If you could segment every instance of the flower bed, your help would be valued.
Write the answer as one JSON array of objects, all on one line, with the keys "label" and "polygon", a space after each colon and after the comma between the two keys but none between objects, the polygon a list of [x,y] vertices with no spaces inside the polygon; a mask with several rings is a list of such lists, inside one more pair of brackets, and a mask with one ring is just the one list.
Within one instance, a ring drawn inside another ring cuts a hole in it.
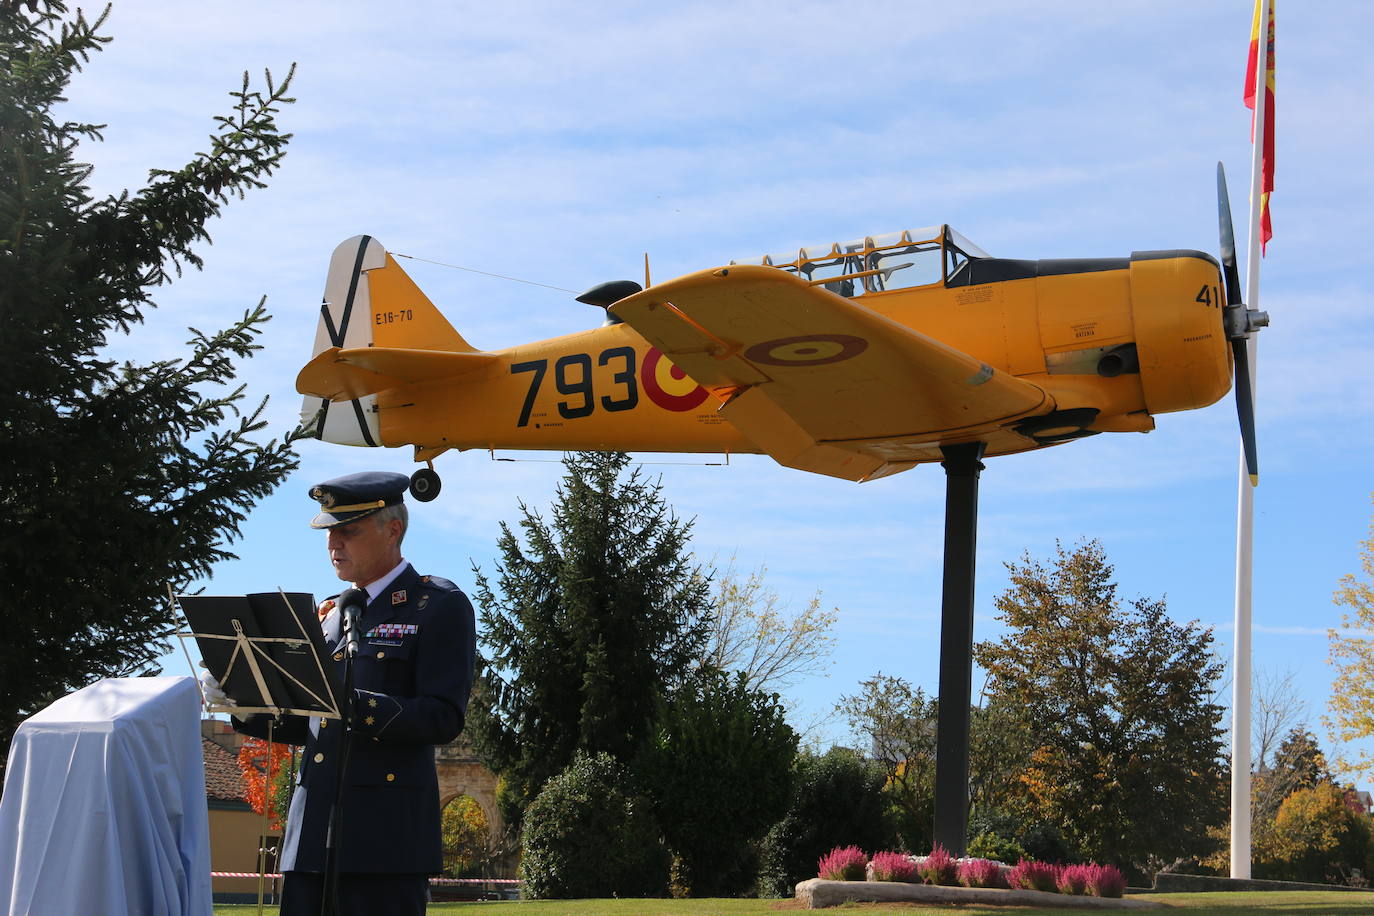
[{"label": "flower bed", "polygon": [[1122,898],[1126,885],[1125,878],[1118,869],[1110,865],[1089,865],[1084,867],[1088,872],[1086,883],[1088,893],[1094,896],[1112,898]]},{"label": "flower bed", "polygon": [[878,881],[901,882],[911,883],[915,878],[916,866],[909,856],[893,852],[877,852],[873,857],[869,868],[871,879]]},{"label": "flower bed", "polygon": [[1058,880],[1060,867],[1052,864],[1023,859],[1007,875],[1010,888],[1017,889],[1035,890],[1045,892],[1058,892]]},{"label": "flower bed", "polygon": [[837,847],[818,861],[818,873],[820,878],[828,880],[847,881],[861,881],[865,879],[868,858],[857,846]]},{"label": "flower bed", "polygon": [[1060,893],[1071,895],[1082,895],[1086,893],[1088,880],[1093,873],[1090,866],[1080,865],[1071,865],[1060,868],[1056,883],[1057,888]]},{"label": "flower bed", "polygon": [[916,865],[916,873],[922,878],[922,883],[941,886],[953,886],[959,884],[959,864],[940,844],[936,843],[931,853]]},{"label": "flower bed", "polygon": [[961,886],[972,889],[1020,889],[1074,896],[1121,898],[1125,888],[1125,878],[1115,866],[1091,863],[1079,865],[1059,865],[1022,859],[1014,868],[992,860],[977,858],[955,859],[937,843],[928,856],[915,856],[886,851],[876,852],[871,859],[857,847],[836,847],[818,861],[818,878],[834,881],[867,881],[898,883],[919,883],[931,886]]},{"label": "flower bed", "polygon": [[963,886],[973,888],[1002,888],[1008,886],[1004,874],[1004,868],[1000,863],[986,859],[964,859],[959,861],[959,876],[960,882]]}]

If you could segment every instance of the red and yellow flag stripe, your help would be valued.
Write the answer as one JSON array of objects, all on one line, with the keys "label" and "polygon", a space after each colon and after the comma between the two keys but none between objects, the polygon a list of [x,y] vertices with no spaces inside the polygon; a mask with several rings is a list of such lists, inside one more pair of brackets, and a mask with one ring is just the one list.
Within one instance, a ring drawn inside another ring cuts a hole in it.
[{"label": "red and yellow flag stripe", "polygon": [[[1277,0],[1269,0],[1267,27],[1264,31],[1266,52],[1264,104],[1264,121],[1261,175],[1261,240],[1263,249],[1272,236],[1272,227],[1269,202],[1274,185],[1275,120],[1275,29],[1274,6]],[[1244,98],[1245,105],[1253,111],[1256,107],[1261,23],[1264,0],[1256,0],[1249,51]],[[1252,116],[1252,142],[1257,142],[1254,136],[1254,121]]]}]

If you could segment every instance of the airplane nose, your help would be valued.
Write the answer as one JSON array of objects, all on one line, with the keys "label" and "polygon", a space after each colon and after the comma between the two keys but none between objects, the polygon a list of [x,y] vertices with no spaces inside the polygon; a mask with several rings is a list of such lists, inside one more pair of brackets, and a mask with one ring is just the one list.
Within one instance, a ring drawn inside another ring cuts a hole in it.
[{"label": "airplane nose", "polygon": [[1231,388],[1231,358],[1221,318],[1224,304],[1222,279],[1216,260],[1202,251],[1133,251],[1130,266],[1131,309],[1145,405],[1152,415],[1204,407],[1220,399]]}]

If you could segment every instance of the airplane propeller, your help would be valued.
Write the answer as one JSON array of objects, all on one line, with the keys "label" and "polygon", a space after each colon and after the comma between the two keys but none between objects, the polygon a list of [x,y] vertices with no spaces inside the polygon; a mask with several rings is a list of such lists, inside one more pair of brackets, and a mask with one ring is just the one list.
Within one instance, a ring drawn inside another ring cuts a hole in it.
[{"label": "airplane propeller", "polygon": [[1223,164],[1219,162],[1217,172],[1219,223],[1222,262],[1227,301],[1223,313],[1224,330],[1232,345],[1235,379],[1236,403],[1247,471],[1253,485],[1258,483],[1258,465],[1254,401],[1249,360],[1248,338],[1260,328],[1269,326],[1268,313],[1246,307],[1242,300],[1231,211]]}]

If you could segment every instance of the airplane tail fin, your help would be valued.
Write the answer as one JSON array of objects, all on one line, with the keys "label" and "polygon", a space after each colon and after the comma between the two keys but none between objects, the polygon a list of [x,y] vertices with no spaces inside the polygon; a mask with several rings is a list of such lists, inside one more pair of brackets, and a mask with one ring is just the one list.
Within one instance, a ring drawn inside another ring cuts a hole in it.
[{"label": "airplane tail fin", "polygon": [[[381,446],[376,392],[383,389],[360,380],[339,351],[366,350],[377,358],[391,350],[407,350],[420,356],[436,352],[445,366],[455,366],[454,375],[486,359],[457,332],[377,240],[364,234],[342,242],[332,254],[310,363],[298,379],[298,390],[306,394],[302,409],[302,434],[335,443],[362,446]],[[392,384],[410,379],[381,376]],[[360,396],[340,399],[343,392]]]}]

